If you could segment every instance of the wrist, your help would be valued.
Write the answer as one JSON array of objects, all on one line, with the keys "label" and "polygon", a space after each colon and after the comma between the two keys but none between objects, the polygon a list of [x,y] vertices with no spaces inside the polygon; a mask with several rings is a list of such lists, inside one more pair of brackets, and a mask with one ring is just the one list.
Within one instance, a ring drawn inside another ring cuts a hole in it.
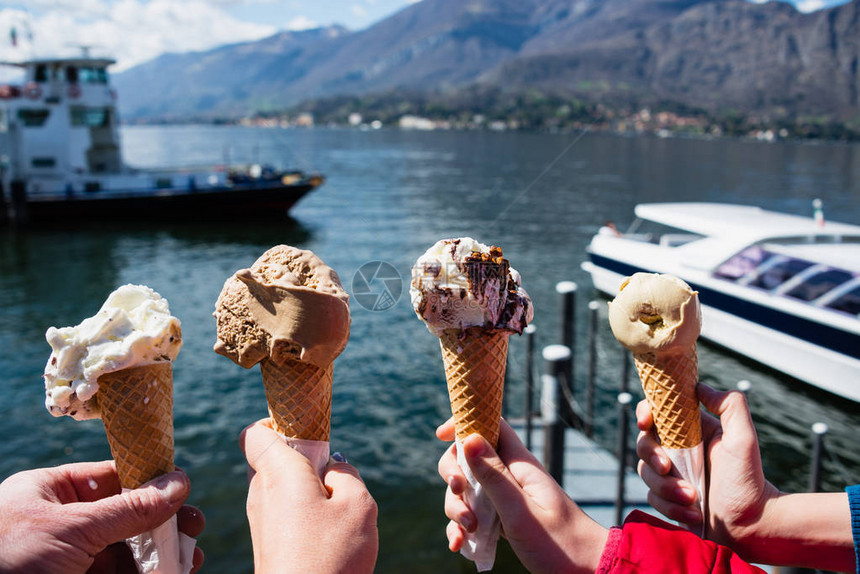
[{"label": "wrist", "polygon": [[805,567],[841,571],[854,571],[854,551],[847,497],[846,493],[803,493],[793,494],[779,493],[767,501],[758,524],[742,545],[743,551],[738,553],[749,561],[776,565]]}]

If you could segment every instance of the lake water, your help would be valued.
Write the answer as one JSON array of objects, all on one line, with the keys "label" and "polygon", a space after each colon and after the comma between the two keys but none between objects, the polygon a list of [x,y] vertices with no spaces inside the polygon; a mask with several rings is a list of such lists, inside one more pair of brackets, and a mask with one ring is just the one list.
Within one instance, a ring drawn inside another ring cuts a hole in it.
[{"label": "lake water", "polygon": [[[722,201],[751,204],[797,214],[811,214],[811,199],[821,198],[828,218],[860,225],[860,147],[831,144],[766,144],[727,140],[706,141],[571,134],[563,135],[335,130],[262,130],[226,127],[139,127],[123,129],[126,162],[142,167],[257,161],[321,171],[329,181],[294,207],[291,220],[279,223],[84,225],[71,221],[61,227],[3,231],[0,235],[0,364],[9,410],[0,422],[0,477],[33,467],[110,457],[101,423],[52,418],[44,409],[41,375],[50,350],[43,336],[47,327],[73,325],[96,312],[110,290],[127,282],[149,285],[168,299],[173,313],[181,319],[185,344],[175,365],[176,456],[193,481],[191,502],[203,508],[209,524],[199,543],[207,553],[207,572],[251,572],[250,540],[244,513],[245,464],[236,440],[241,428],[267,414],[259,370],[247,371],[211,351],[215,340],[214,303],[225,279],[274,244],[286,243],[311,249],[337,270],[351,295],[354,274],[367,262],[386,261],[403,275],[403,290],[394,306],[373,312],[352,301],[352,339],[335,366],[332,446],[359,467],[380,506],[381,548],[377,572],[474,572],[472,565],[447,551],[442,510],[444,488],[435,467],[444,446],[434,438],[434,428],[450,415],[438,342],[412,314],[407,292],[410,264],[439,238],[466,235],[500,246],[519,272],[536,305],[537,348],[556,342],[559,325],[556,282],[570,279],[580,284],[577,315],[584,319],[586,301],[596,296],[581,266],[590,237],[606,219],[626,226],[636,203],[650,201]],[[826,488],[840,489],[860,476],[860,460],[856,440],[860,419],[858,406],[818,392],[707,344],[699,345],[701,380],[719,388],[733,388],[741,378],[753,382],[750,398],[769,478],[785,491],[806,489],[811,425],[821,420],[830,426],[824,470]],[[615,443],[615,402],[622,356],[601,311],[596,438],[611,449]],[[511,338],[508,400],[511,416],[522,415],[525,340]],[[496,572],[522,572],[510,550],[502,545]],[[578,325],[580,381],[584,367],[585,323]]]}]

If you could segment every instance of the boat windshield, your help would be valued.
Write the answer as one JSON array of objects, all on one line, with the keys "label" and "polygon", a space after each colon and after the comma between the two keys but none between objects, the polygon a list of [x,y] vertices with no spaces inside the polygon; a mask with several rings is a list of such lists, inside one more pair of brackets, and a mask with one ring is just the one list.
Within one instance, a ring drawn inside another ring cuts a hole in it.
[{"label": "boat windshield", "polygon": [[623,234],[624,238],[660,245],[664,247],[677,247],[703,238],[703,235],[692,233],[688,231],[652,221],[643,219],[636,219]]},{"label": "boat windshield", "polygon": [[843,269],[772,251],[761,245],[755,245],[745,249],[718,267],[714,274],[718,278],[812,304],[857,316],[860,312],[860,274]]}]

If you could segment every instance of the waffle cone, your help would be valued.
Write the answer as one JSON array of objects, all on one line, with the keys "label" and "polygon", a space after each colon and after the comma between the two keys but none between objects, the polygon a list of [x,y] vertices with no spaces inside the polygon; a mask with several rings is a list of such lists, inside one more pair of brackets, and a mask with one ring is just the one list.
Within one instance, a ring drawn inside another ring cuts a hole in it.
[{"label": "waffle cone", "polygon": [[172,365],[169,361],[131,368],[101,375],[98,379],[99,390],[97,395],[98,405],[122,487],[132,489],[136,488],[158,476],[174,470],[173,403]]},{"label": "waffle cone", "polygon": [[288,358],[284,364],[279,365],[268,359],[260,363],[270,415],[273,420],[274,429],[286,437],[310,440],[329,441],[330,429],[333,369],[331,364],[325,370],[311,363]]},{"label": "waffle cone", "polygon": [[634,359],[646,398],[650,405],[656,430],[662,446],[673,449],[690,448],[702,442],[701,427],[701,416],[695,388],[698,380],[696,345],[694,345],[682,352],[658,354],[652,353],[634,354]]},{"label": "waffle cone", "polygon": [[461,440],[474,433],[481,434],[494,448],[497,446],[500,424],[509,333],[505,331],[487,331],[479,326],[464,330],[445,330],[440,340],[456,434]]}]

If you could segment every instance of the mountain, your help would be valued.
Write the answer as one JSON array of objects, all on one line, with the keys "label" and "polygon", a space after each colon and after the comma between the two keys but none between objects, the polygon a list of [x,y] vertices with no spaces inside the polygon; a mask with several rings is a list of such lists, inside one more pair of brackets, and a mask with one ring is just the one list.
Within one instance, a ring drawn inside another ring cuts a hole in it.
[{"label": "mountain", "polygon": [[395,91],[426,94],[490,88],[510,92],[538,89],[606,102],[669,102],[716,112],[734,109],[759,113],[824,115],[844,119],[860,116],[860,0],[806,15],[784,2],[756,4],[740,0],[423,0],[362,31],[354,32],[338,27],[299,32],[284,32],[259,41],[221,47],[208,52],[164,56],[116,75],[122,115],[128,118],[163,118],[187,116],[231,116],[282,109],[309,100],[334,96],[380,94]]}]

